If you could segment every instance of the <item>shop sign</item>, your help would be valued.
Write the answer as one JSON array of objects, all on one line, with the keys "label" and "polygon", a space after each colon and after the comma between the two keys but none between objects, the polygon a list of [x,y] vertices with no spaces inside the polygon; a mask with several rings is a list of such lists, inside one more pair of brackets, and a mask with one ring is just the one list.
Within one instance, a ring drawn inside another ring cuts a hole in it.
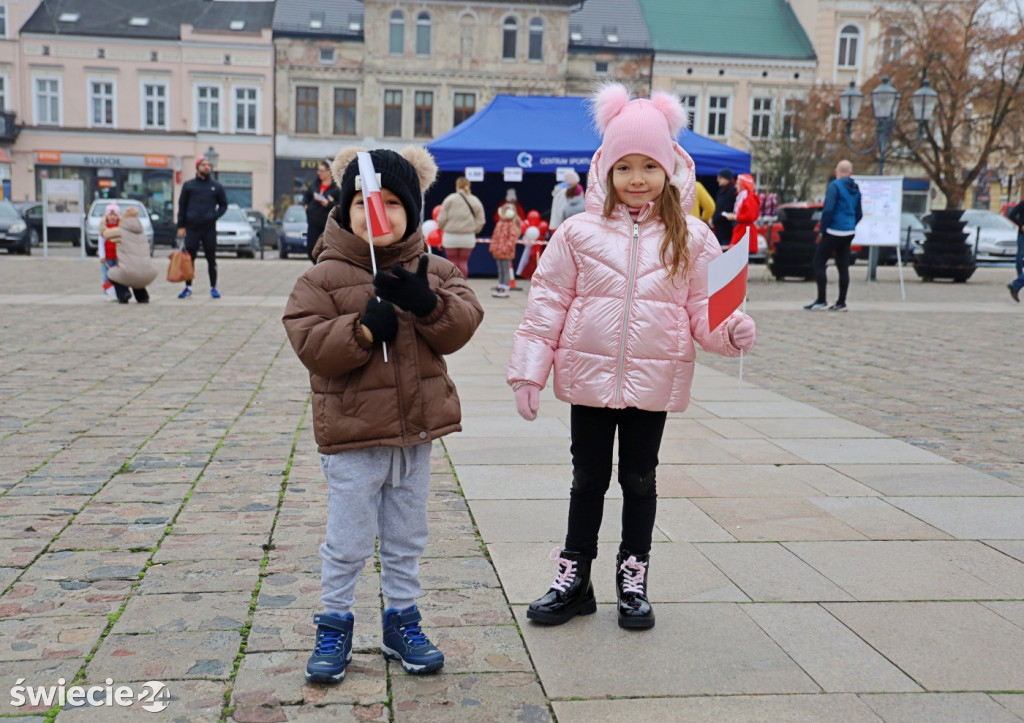
[{"label": "shop sign", "polygon": [[151,168],[156,167],[165,168],[169,167],[169,157],[162,155],[116,155],[72,153],[53,151],[36,151],[36,162],[40,164],[52,164],[70,166],[79,166],[95,168]]}]

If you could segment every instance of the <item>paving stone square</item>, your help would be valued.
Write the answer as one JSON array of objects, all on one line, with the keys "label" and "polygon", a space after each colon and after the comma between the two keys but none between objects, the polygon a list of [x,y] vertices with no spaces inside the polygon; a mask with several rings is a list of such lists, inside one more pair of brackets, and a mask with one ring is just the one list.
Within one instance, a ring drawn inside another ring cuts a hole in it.
[{"label": "paving stone square", "polygon": [[229,680],[242,637],[238,631],[191,632],[156,633],[145,635],[131,635],[111,634],[105,638],[88,666],[88,675],[97,681],[109,677],[115,680],[132,680],[140,676],[148,680],[199,679]]},{"label": "paving stone square", "polygon": [[[564,539],[571,478],[569,406],[544,389],[537,422],[519,419],[503,372],[527,294],[491,299],[488,279],[470,278],[487,314],[472,342],[447,360],[462,401],[463,431],[434,442],[431,451],[430,541],[421,563],[423,629],[448,657],[444,670],[428,676],[410,676],[379,655],[382,598],[376,555],[369,559],[356,587],[354,660],[341,686],[309,685],[303,675],[321,605],[319,548],[326,529],[326,488],[313,435],[308,375],[286,342],[280,318],[300,261],[222,259],[224,299],[182,302],[158,282],[148,308],[110,306],[97,291],[94,260],[0,256],[0,575],[0,691],[17,683],[52,685],[59,679],[133,684],[162,679],[172,693],[167,719],[197,721],[585,721],[658,720],[771,721],[1007,721],[1024,719],[1024,449],[1016,346],[990,342],[1013,333],[1021,310],[1006,296],[1007,269],[979,268],[968,284],[909,283],[902,301],[895,269],[881,266],[877,283],[852,280],[849,315],[806,314],[806,284],[751,281],[748,311],[758,322],[759,340],[738,383],[738,361],[699,352],[689,409],[668,415],[658,471],[658,505],[648,585],[658,624],[651,632],[624,631],[615,622],[615,557],[620,537],[621,490],[610,485],[593,578],[599,611],[552,629],[526,620],[526,605],[545,591],[557,572],[548,555]],[[141,708],[12,708],[5,695],[0,713],[24,722],[146,719]],[[101,338],[94,333],[100,311],[116,320]]]}]

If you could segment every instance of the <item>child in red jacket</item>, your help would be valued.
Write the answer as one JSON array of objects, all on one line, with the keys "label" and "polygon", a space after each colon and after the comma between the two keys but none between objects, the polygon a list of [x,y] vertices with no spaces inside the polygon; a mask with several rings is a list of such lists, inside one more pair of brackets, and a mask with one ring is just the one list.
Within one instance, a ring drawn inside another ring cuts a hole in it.
[{"label": "child in red jacket", "polygon": [[119,206],[112,201],[107,206],[98,231],[97,244],[97,254],[101,264],[103,287],[104,294],[116,301],[116,292],[113,284],[108,278],[108,270],[117,264],[117,248],[116,243],[103,237],[102,230],[110,228],[117,228],[120,223],[120,213]]}]

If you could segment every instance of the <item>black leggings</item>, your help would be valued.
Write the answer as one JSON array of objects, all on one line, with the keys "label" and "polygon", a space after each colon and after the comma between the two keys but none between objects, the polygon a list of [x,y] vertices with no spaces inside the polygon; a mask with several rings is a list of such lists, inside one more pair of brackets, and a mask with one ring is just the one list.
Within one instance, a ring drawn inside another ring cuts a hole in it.
[{"label": "black leggings", "polygon": [[835,262],[839,277],[839,295],[837,303],[845,304],[849,281],[850,248],[854,236],[833,236],[825,231],[816,247],[813,259],[813,265],[818,291],[816,302],[827,303],[826,294],[827,283],[826,266],[829,258],[834,254]]},{"label": "black leggings", "polygon": [[[185,239],[185,248],[193,259],[193,268],[201,244],[207,263],[211,288],[215,288],[217,284],[217,270],[216,253],[217,245],[216,226],[210,226],[187,228]],[[191,280],[185,283],[191,287]]]},{"label": "black leggings", "polygon": [[602,521],[604,498],[610,484],[612,468],[613,444],[617,427],[619,445],[618,480],[623,492],[621,549],[643,555],[650,551],[657,504],[655,471],[658,463],[658,454],[667,416],[665,412],[652,412],[631,408],[620,409],[600,408],[572,405],[571,410],[571,451],[573,463],[573,474],[565,548],[591,558],[597,558],[598,535]]},{"label": "black leggings", "polygon": [[138,288],[130,288],[116,282],[112,282],[117,299],[122,303],[127,303],[131,298],[133,293],[138,303],[149,303],[149,298],[148,290],[144,287]]}]

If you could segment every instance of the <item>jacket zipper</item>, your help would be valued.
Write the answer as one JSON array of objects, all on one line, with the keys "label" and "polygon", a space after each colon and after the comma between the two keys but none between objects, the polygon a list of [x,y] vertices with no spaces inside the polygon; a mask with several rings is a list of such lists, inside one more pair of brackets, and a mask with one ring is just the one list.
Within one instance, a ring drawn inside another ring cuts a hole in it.
[{"label": "jacket zipper", "polygon": [[629,275],[627,287],[627,293],[623,319],[623,327],[620,342],[620,351],[617,368],[615,403],[617,408],[621,403],[621,387],[625,357],[625,347],[628,334],[629,318],[633,293],[638,253],[638,244],[639,226],[638,222],[633,222],[633,244],[631,249]]}]

